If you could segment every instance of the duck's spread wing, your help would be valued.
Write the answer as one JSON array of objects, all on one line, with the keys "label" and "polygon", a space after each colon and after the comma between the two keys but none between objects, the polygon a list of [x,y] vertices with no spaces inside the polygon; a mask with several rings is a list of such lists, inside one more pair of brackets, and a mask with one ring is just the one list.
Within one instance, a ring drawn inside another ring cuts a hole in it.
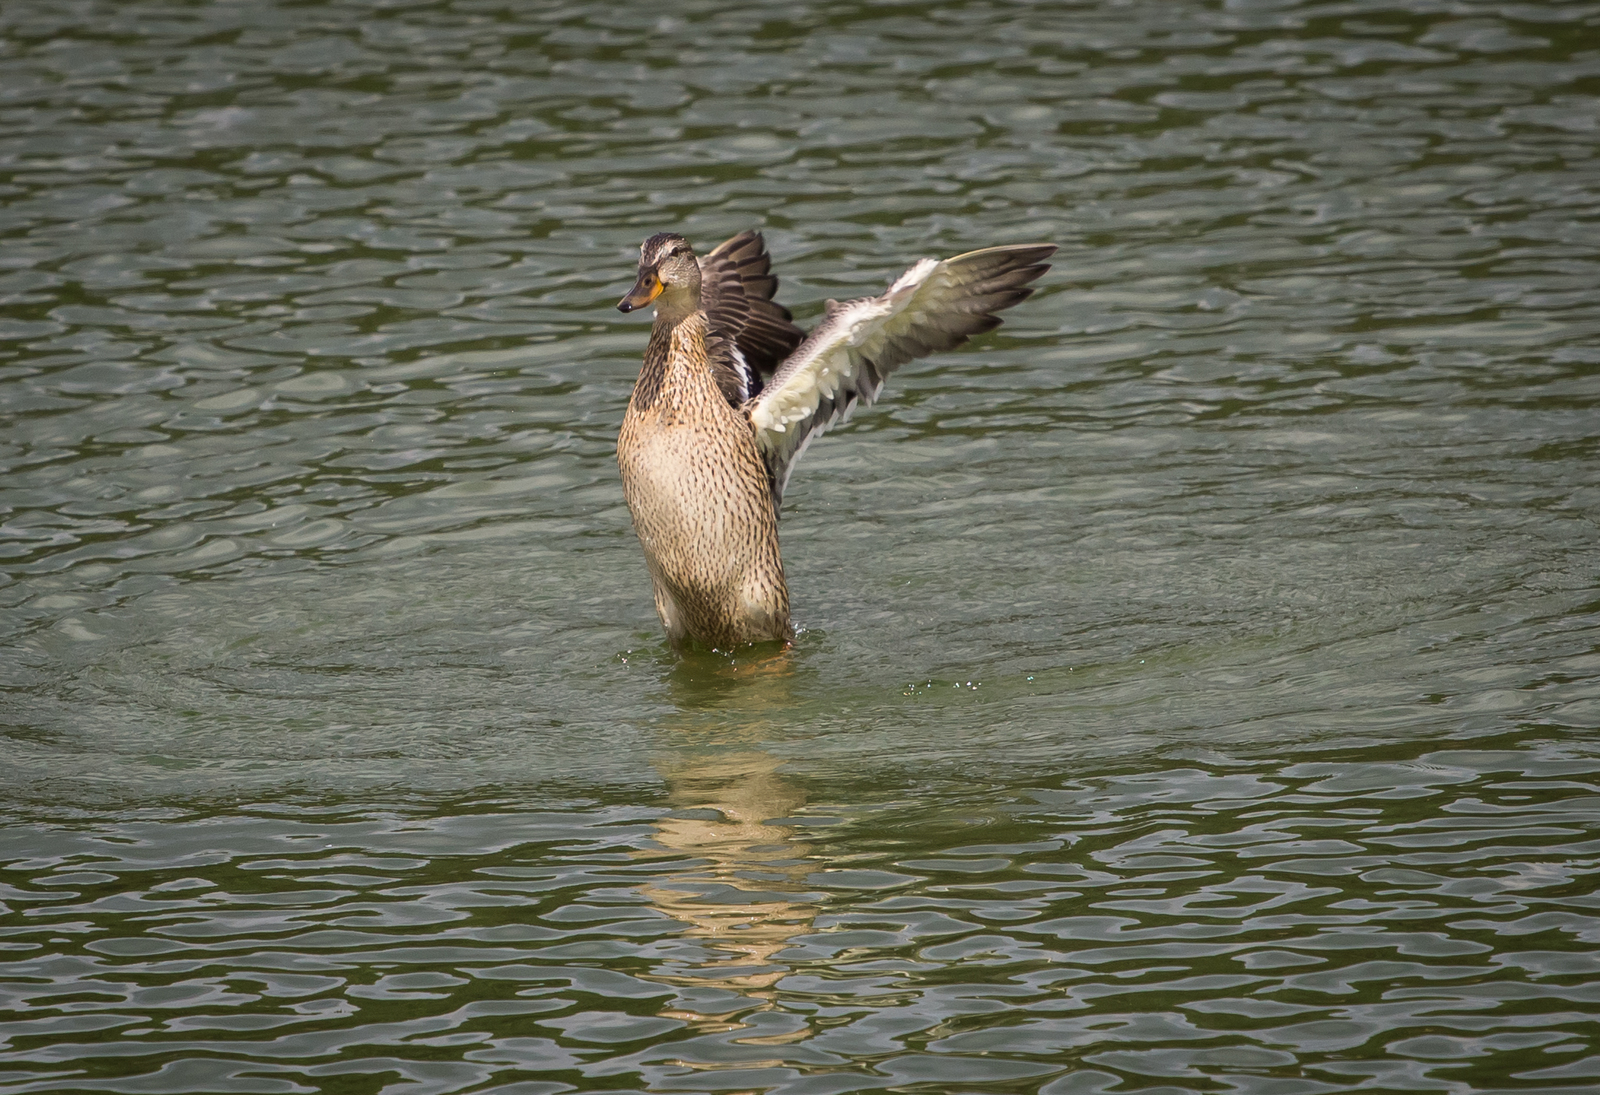
[{"label": "duck's spread wing", "polygon": [[881,296],[838,303],[829,300],[824,319],[780,366],[768,385],[747,406],[759,449],[767,465],[775,508],[779,505],[793,464],[812,438],[847,416],[857,402],[872,404],[892,370],[917,357],[958,347],[973,335],[996,328],[1002,321],[995,313],[1015,305],[1033,293],[1028,286],[1049,268],[1041,261],[1057,249],[1053,244],[990,247],[945,260],[923,259],[911,267]]},{"label": "duck's spread wing", "polygon": [[750,372],[750,393],[760,390],[763,377],[771,376],[779,363],[793,351],[805,335],[793,322],[790,311],[772,300],[778,285],[778,278],[770,273],[771,261],[760,233],[748,229],[722,243],[701,259],[701,307],[705,311],[712,330],[732,340],[739,359]]}]

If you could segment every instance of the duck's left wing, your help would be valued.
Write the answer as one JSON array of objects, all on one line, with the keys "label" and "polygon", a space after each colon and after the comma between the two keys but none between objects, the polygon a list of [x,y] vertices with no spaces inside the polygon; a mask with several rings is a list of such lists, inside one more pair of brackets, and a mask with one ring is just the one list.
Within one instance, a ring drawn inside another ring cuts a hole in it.
[{"label": "duck's left wing", "polygon": [[883,295],[840,303],[829,300],[824,319],[781,364],[767,386],[746,405],[769,476],[775,509],[779,505],[793,465],[811,439],[847,416],[857,402],[872,404],[892,370],[917,357],[958,347],[973,335],[993,329],[1002,322],[996,314],[1032,295],[1028,286],[1049,268],[1041,261],[1057,250],[1054,244],[1033,244],[985,248],[944,260],[922,259],[895,281]]}]

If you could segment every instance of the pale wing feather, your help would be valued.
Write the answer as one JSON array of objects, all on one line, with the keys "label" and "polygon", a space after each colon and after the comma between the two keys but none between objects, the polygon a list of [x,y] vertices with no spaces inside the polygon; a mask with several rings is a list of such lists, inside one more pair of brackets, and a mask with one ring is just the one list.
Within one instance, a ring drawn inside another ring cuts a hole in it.
[{"label": "pale wing feather", "polygon": [[747,405],[758,447],[767,465],[775,508],[780,502],[793,466],[812,438],[847,417],[857,402],[872,404],[892,370],[916,357],[957,347],[974,334],[995,328],[1001,321],[993,313],[1015,305],[1033,292],[1027,285],[1049,268],[1039,262],[1055,250],[1053,244],[986,248],[946,260],[920,259],[880,296],[839,303],[829,301],[824,319],[781,364],[765,389]]}]

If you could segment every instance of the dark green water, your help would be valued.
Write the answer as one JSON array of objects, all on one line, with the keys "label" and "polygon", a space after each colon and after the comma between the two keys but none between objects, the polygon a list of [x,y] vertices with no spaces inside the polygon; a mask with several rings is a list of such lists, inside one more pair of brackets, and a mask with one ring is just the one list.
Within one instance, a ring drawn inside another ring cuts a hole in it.
[{"label": "dark green water", "polygon": [[[916,1092],[1590,1093],[1600,1079],[1600,4],[743,5],[21,2],[0,8],[0,1093]],[[671,228],[703,245],[760,226],[803,324],[830,298],[878,291],[916,257],[1044,238],[1061,244],[1056,267],[996,335],[896,374],[881,404],[809,448],[785,495],[784,549],[801,635],[783,661],[673,656],[660,636],[612,453],[648,325],[615,312],[642,237]]]}]

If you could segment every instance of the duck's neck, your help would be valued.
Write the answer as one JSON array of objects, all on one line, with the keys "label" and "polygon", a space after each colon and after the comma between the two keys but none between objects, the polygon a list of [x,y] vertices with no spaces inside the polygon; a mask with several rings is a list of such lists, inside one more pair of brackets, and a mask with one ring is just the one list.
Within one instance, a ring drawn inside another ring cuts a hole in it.
[{"label": "duck's neck", "polygon": [[699,285],[674,284],[665,287],[654,303],[655,317],[655,324],[658,328],[664,323],[670,326],[676,326],[701,309]]},{"label": "duck's neck", "polygon": [[705,315],[697,310],[678,315],[658,308],[632,400],[638,411],[648,410],[665,394],[669,398],[702,374],[709,378],[709,364],[706,357],[705,339],[708,328]]}]

